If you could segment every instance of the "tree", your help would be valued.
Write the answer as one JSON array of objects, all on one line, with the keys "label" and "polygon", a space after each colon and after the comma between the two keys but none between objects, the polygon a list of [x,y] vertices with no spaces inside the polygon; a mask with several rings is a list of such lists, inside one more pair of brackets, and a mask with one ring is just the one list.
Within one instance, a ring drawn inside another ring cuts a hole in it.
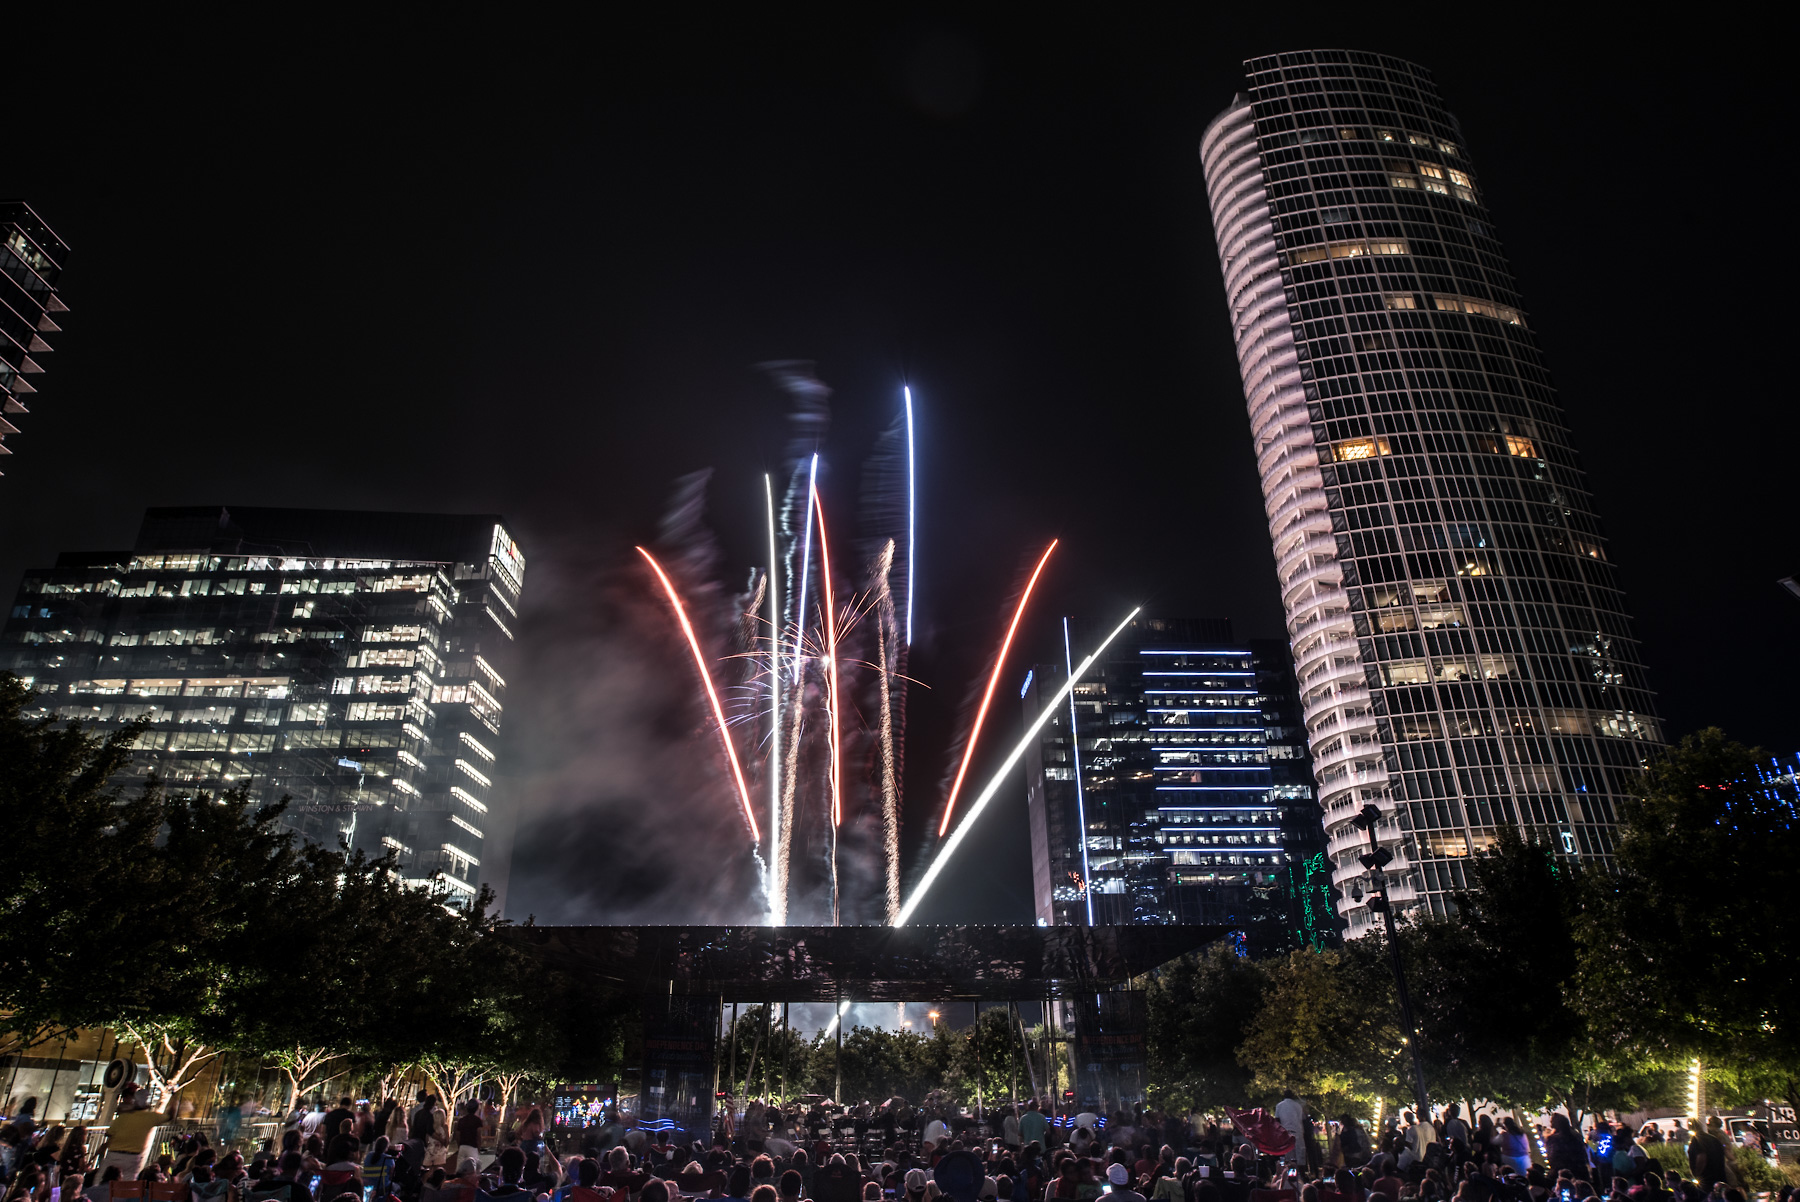
[{"label": "tree", "polygon": [[1190,954],[1164,967],[1149,985],[1147,1045],[1152,1092],[1157,1105],[1211,1109],[1241,1105],[1249,1095],[1252,1073],[1238,1058],[1238,1051],[1263,1004],[1268,976],[1259,964],[1237,955],[1229,943],[1221,942],[1198,954]]},{"label": "tree", "polygon": [[166,942],[142,923],[133,899],[160,826],[160,817],[147,799],[129,801],[109,782],[128,762],[141,724],[103,737],[89,734],[81,724],[28,718],[24,711],[35,695],[12,673],[0,673],[0,874],[0,1009],[8,1013],[18,1052],[77,1026],[97,1023],[124,991],[119,980],[95,966],[149,963]]},{"label": "tree", "polygon": [[1319,1103],[1329,1114],[1347,1110],[1369,1113],[1374,1098],[1398,1094],[1403,1047],[1384,950],[1367,939],[1338,951],[1296,951],[1266,966],[1268,985],[1262,1005],[1249,1024],[1239,1054],[1240,1064],[1251,1073],[1250,1092],[1270,1102],[1284,1087]]},{"label": "tree", "polygon": [[1800,801],[1791,782],[1769,778],[1763,754],[1711,728],[1687,736],[1649,764],[1644,797],[1625,806],[1615,877],[1597,884],[1579,933],[1581,1007],[1594,1019],[1596,1040],[1610,1055],[1647,1066],[1678,1067],[1697,1057],[1715,1085],[1746,1096],[1778,1096],[1800,1105],[1800,1001],[1795,992],[1793,948],[1800,945],[1800,917],[1793,903],[1800,878]]}]

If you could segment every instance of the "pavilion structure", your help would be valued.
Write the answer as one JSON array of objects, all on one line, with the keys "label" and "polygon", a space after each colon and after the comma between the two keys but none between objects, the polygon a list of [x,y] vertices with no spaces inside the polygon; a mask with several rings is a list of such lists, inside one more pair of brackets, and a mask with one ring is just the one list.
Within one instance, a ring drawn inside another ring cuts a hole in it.
[{"label": "pavilion structure", "polygon": [[[1078,1100],[1105,1105],[1141,1098],[1144,1078],[1144,995],[1130,985],[1169,961],[1228,936],[1229,927],[1196,925],[1144,926],[537,926],[512,927],[511,935],[545,962],[594,987],[639,995],[646,1025],[639,1121],[702,1138],[710,1130],[717,1080],[718,1038],[725,1003],[781,1004],[784,1024],[790,1003],[943,1002],[1005,1002],[1016,1018],[1018,1002],[1042,1003],[1068,1027],[1071,1077]],[[1035,1094],[1038,1066],[1026,1055]],[[1054,1067],[1044,1064],[1045,1080],[1053,1079]]]}]

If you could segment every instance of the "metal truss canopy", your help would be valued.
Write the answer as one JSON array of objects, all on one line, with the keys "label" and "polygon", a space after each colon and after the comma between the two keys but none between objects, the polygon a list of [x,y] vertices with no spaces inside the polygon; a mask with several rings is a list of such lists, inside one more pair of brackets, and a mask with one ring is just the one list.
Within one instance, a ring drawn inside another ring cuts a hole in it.
[{"label": "metal truss canopy", "polygon": [[511,928],[510,935],[553,966],[594,984],[646,994],[705,994],[747,1002],[915,1001],[967,999],[1032,1000],[1109,990],[1229,934],[1225,926],[1029,926],[961,925],[889,927],[654,926],[528,926]]}]

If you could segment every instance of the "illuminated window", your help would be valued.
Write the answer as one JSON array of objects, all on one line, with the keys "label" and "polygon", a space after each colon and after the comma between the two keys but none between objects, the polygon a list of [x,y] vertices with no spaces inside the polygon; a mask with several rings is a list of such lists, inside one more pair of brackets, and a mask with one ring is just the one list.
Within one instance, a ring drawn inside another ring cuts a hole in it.
[{"label": "illuminated window", "polygon": [[1401,141],[1396,133],[1390,130],[1382,129],[1376,131],[1376,138],[1382,142],[1395,143]]},{"label": "illuminated window", "polygon": [[[1372,255],[1403,255],[1409,253],[1407,244],[1402,241],[1358,242],[1330,244],[1326,252],[1332,258],[1351,258]],[[1313,257],[1325,257],[1321,254]]]},{"label": "illuminated window", "polygon": [[1376,608],[1403,605],[1408,601],[1407,587],[1402,584],[1387,584],[1368,587],[1365,591],[1366,602],[1372,608]]},{"label": "illuminated window", "polygon": [[1472,187],[1472,182],[1470,177],[1465,173],[1461,171],[1453,169],[1448,169],[1448,177],[1452,183],[1466,189]]},{"label": "illuminated window", "polygon": [[1460,606],[1449,605],[1426,608],[1422,607],[1419,611],[1419,624],[1422,629],[1436,629],[1444,627],[1461,627],[1464,623],[1464,616]]},{"label": "illuminated window", "polygon": [[1393,728],[1397,737],[1404,740],[1435,739],[1441,737],[1441,730],[1436,715],[1403,715],[1395,718]]},{"label": "illuminated window", "polygon": [[1478,667],[1464,660],[1438,660],[1435,667],[1435,679],[1439,681],[1453,682],[1477,679],[1480,674]]},{"label": "illuminated window", "polygon": [[1380,665],[1380,669],[1384,684],[1390,686],[1428,683],[1431,679],[1429,665],[1423,659],[1392,662]]},{"label": "illuminated window", "polygon": [[1463,312],[1482,315],[1514,325],[1524,325],[1522,318],[1516,309],[1469,297],[1442,295],[1433,295],[1434,307],[1443,311]]},{"label": "illuminated window", "polygon": [[1389,178],[1390,186],[1397,188],[1411,188],[1415,189],[1419,187],[1419,181],[1410,174],[1390,174]]},{"label": "illuminated window", "polygon": [[1419,163],[1417,167],[1418,172],[1423,176],[1433,179],[1442,180],[1446,178],[1444,169],[1434,164],[1426,163]]},{"label": "illuminated window", "polygon": [[1385,438],[1362,438],[1346,440],[1333,444],[1333,457],[1338,462],[1359,460],[1391,454],[1389,443]]},{"label": "illuminated window", "polygon": [[1409,295],[1386,294],[1384,298],[1386,307],[1391,310],[1411,310],[1417,308],[1416,297]]},{"label": "illuminated window", "polygon": [[1376,614],[1376,627],[1380,633],[1394,633],[1408,631],[1418,628],[1415,616],[1410,609],[1396,609]]},{"label": "illuminated window", "polygon": [[1288,257],[1290,265],[1295,265],[1318,261],[1327,258],[1328,252],[1327,248],[1323,246],[1315,246],[1290,251]]}]

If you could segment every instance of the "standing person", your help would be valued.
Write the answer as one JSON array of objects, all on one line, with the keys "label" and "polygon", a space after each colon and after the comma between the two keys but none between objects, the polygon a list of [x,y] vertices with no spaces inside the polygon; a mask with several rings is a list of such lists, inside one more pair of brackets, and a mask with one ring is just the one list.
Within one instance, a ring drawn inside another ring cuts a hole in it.
[{"label": "standing person", "polygon": [[1705,1129],[1695,1131],[1687,1146],[1687,1153],[1693,1175],[1703,1194],[1711,1193],[1714,1186],[1727,1180],[1725,1149],[1721,1138],[1722,1124],[1716,1115],[1706,1119]]},{"label": "standing person", "polygon": [[1559,1112],[1550,1115],[1551,1131],[1545,1139],[1545,1151],[1551,1172],[1559,1174],[1566,1171],[1572,1179],[1589,1180],[1587,1147],[1579,1134],[1574,1131],[1569,1116]]},{"label": "standing person", "polygon": [[1041,1111],[1038,1100],[1034,1097],[1027,1105],[1025,1112],[1018,1120],[1019,1136],[1026,1146],[1034,1142],[1045,1146],[1048,1123]]},{"label": "standing person", "polygon": [[1345,1113],[1339,1117],[1338,1146],[1344,1167],[1360,1168],[1369,1163],[1373,1153],[1373,1146],[1368,1134],[1353,1115]]},{"label": "standing person", "polygon": [[459,1164],[466,1159],[473,1159],[478,1165],[484,1125],[478,1110],[479,1103],[471,1098],[462,1105],[462,1112],[452,1125],[452,1140],[456,1147],[455,1161]]},{"label": "standing person", "polygon": [[1452,1166],[1459,1168],[1471,1158],[1471,1141],[1469,1128],[1462,1118],[1459,1105],[1452,1104],[1444,1108],[1442,1134],[1449,1151]]},{"label": "standing person", "polygon": [[1293,1145],[1283,1156],[1284,1163],[1289,1166],[1300,1166],[1306,1163],[1305,1140],[1306,1116],[1304,1106],[1300,1103],[1292,1089],[1284,1089],[1281,1100],[1276,1104],[1275,1115],[1282,1128],[1293,1137]]},{"label": "standing person", "polygon": [[108,1151],[100,1166],[102,1173],[109,1167],[118,1167],[122,1178],[132,1180],[142,1171],[144,1156],[155,1130],[171,1120],[172,1114],[151,1110],[139,1097],[139,1087],[136,1082],[128,1082],[121,1086],[117,1110],[108,1128]]},{"label": "standing person", "polygon": [[1527,1175],[1531,1167],[1529,1139],[1514,1116],[1507,1115],[1502,1118],[1498,1138],[1498,1151],[1501,1162],[1521,1176]]},{"label": "standing person", "polygon": [[1007,1148],[1015,1152],[1023,1147],[1021,1120],[1018,1114],[1016,1105],[1005,1107],[1002,1128],[1002,1139]]}]

